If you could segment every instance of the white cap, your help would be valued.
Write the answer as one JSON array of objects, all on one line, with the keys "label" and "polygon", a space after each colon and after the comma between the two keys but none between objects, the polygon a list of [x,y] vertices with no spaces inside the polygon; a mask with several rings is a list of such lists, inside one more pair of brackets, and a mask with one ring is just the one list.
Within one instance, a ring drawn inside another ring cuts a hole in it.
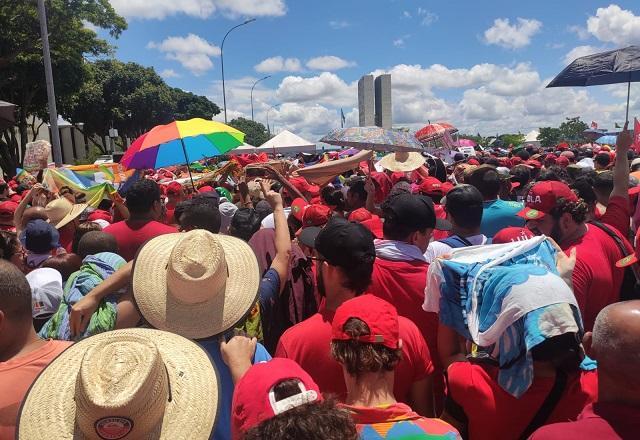
[{"label": "white cap", "polygon": [[[266,228],[275,229],[275,224],[273,212],[264,218],[261,223],[261,228]],[[290,207],[284,209],[284,213],[286,218],[290,215],[291,209]]]},{"label": "white cap", "polygon": [[235,204],[228,202],[224,202],[219,204],[219,209],[221,216],[221,226],[220,233],[227,234],[233,216],[238,209],[238,208]]},{"label": "white cap", "polygon": [[638,158],[636,158],[631,161],[631,167],[635,166],[636,165],[640,164],[640,157]]},{"label": "white cap", "polygon": [[61,302],[63,295],[62,276],[58,271],[52,268],[38,268],[25,276],[31,288],[32,296],[32,318],[46,318],[56,313]]}]

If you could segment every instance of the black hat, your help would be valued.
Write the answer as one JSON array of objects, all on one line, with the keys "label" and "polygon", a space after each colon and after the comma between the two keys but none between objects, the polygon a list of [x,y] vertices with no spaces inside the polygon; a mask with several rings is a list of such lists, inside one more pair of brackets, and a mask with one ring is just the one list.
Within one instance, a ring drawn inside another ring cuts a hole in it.
[{"label": "black hat", "polygon": [[451,229],[451,224],[446,220],[436,218],[433,202],[429,196],[408,194],[405,193],[389,198],[383,206],[383,216],[385,221],[397,225],[402,225],[413,231],[420,231],[429,228],[433,228],[446,231]]},{"label": "black hat", "polygon": [[314,245],[316,250],[329,264],[343,268],[348,269],[356,267],[364,263],[372,264],[376,256],[373,235],[366,227],[358,223],[353,223],[343,218],[337,217],[333,217],[324,228],[313,228],[318,230]]}]

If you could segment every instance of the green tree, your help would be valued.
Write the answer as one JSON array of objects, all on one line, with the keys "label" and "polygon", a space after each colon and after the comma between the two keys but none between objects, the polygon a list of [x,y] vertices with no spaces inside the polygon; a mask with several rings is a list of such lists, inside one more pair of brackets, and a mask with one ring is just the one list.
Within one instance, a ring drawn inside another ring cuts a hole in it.
[{"label": "green tree", "polygon": [[[29,139],[29,117],[37,116],[47,120],[47,98],[39,23],[35,1],[15,0],[3,0],[0,5],[0,97],[19,106],[16,116],[21,140],[19,144],[13,130],[7,129],[0,132],[0,165],[7,174],[13,173]],[[112,47],[104,40],[97,37],[96,33],[82,25],[84,20],[107,30],[116,39],[127,26],[126,21],[115,12],[108,0],[48,0],[46,4],[53,73],[58,107],[62,115],[69,104],[71,97],[83,85],[85,72],[83,66],[87,57],[98,57],[111,53]],[[31,133],[32,140],[36,133]]]},{"label": "green tree", "polygon": [[583,132],[588,129],[588,125],[585,122],[581,121],[580,117],[575,117],[571,118],[566,118],[565,122],[560,124],[559,129],[561,133],[561,140],[574,143],[577,142],[584,142],[585,140],[584,134]]},{"label": "green tree", "polygon": [[266,128],[263,124],[249,120],[245,118],[239,117],[229,122],[229,125],[245,133],[245,143],[258,147],[270,139],[270,136]]},{"label": "green tree", "polygon": [[558,144],[562,138],[562,133],[559,128],[549,127],[539,127],[539,135],[537,136],[537,140],[540,141],[541,146],[546,148],[554,146]]},{"label": "green tree", "polygon": [[171,89],[173,95],[173,99],[176,107],[173,116],[176,120],[184,120],[197,117],[205,119],[210,119],[215,115],[220,114],[220,108],[214,103],[210,101],[207,97],[196,95],[178,88]]},{"label": "green tree", "polygon": [[525,139],[525,135],[520,133],[515,134],[503,134],[499,136],[499,140],[503,143],[502,144],[505,148],[510,145],[517,146],[523,144]]}]

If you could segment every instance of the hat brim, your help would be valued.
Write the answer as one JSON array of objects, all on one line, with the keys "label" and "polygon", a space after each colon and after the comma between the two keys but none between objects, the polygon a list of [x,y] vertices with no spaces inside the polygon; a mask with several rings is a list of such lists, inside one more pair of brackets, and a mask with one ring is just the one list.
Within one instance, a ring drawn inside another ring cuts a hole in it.
[{"label": "hat brim", "polygon": [[307,227],[302,229],[298,237],[298,241],[304,245],[311,248],[315,248],[315,241],[322,228],[313,226],[311,227]]},{"label": "hat brim", "polygon": [[88,349],[107,339],[122,340],[130,336],[144,337],[154,342],[165,364],[171,391],[171,399],[166,402],[162,422],[150,438],[182,438],[187,431],[190,438],[209,438],[214,427],[219,403],[220,387],[217,373],[207,353],[196,344],[177,335],[152,329],[137,328],[111,331],[87,338],[71,346],[63,352],[42,371],[31,387],[22,405],[16,430],[17,438],[28,440],[42,439],[46,432],[55,433],[55,439],[87,439],[76,425],[76,413],[75,392],[77,378],[83,358]]},{"label": "hat brim", "polygon": [[[178,300],[168,292],[167,279],[167,269],[173,248],[185,234],[179,233],[158,236],[147,242],[140,250],[135,259],[133,271],[133,295],[140,312],[147,322],[155,328],[172,332],[191,339],[203,339],[223,333],[238,324],[249,312],[257,300],[260,275],[257,259],[252,249],[243,241],[234,237],[218,234],[214,235],[223,248],[228,270],[228,277],[223,292],[218,292],[207,301],[194,304],[187,304]],[[194,249],[193,252],[203,252],[203,249]]]},{"label": "hat brim", "polygon": [[420,153],[414,152],[409,152],[406,161],[400,161],[396,160],[396,154],[392,153],[385,156],[379,161],[379,165],[383,168],[393,172],[410,172],[416,170],[425,163],[425,158]]},{"label": "hat brim", "polygon": [[525,207],[525,208],[518,212],[517,215],[522,218],[526,220],[537,220],[542,218],[546,215],[544,212],[531,208]]},{"label": "hat brim", "polygon": [[635,254],[631,254],[621,259],[615,263],[615,266],[619,268],[624,268],[632,265],[639,262],[638,258]]},{"label": "hat brim", "polygon": [[85,203],[80,204],[74,204],[70,212],[58,222],[53,226],[57,229],[59,229],[66,225],[73,220],[79,216],[89,205]]}]

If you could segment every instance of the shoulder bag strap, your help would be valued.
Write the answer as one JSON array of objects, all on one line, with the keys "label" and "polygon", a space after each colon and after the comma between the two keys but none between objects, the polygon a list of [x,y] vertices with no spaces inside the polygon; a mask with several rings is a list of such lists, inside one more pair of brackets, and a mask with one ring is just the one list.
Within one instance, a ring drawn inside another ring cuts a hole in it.
[{"label": "shoulder bag strap", "polygon": [[566,386],[567,380],[567,374],[561,370],[556,370],[556,377],[552,388],[545,400],[519,438],[522,440],[526,440],[539,428],[544,425],[551,415],[559,402]]}]

